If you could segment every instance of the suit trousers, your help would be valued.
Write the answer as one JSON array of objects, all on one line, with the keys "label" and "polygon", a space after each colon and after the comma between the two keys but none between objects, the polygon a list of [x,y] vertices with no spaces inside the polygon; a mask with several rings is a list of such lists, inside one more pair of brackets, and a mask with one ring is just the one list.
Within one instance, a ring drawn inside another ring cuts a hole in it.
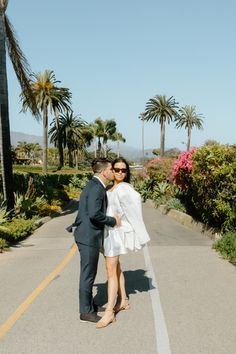
[{"label": "suit trousers", "polygon": [[89,313],[94,312],[93,291],[93,287],[97,271],[99,255],[99,248],[93,247],[79,243],[77,243],[78,248],[80,253],[80,270],[79,293],[79,297],[80,313]]}]

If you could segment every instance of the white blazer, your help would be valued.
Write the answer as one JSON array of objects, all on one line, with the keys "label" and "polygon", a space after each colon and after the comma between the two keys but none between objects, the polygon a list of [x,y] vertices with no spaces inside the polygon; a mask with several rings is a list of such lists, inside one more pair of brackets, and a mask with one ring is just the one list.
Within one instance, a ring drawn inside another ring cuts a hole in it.
[{"label": "white blazer", "polygon": [[131,184],[125,182],[121,182],[111,192],[107,192],[112,194],[111,204],[109,201],[108,210],[108,215],[113,216],[117,214],[121,216],[121,227],[123,232],[133,232],[138,239],[141,245],[147,243],[150,239],[143,220],[142,211],[142,206],[141,197],[139,193],[133,188]]}]

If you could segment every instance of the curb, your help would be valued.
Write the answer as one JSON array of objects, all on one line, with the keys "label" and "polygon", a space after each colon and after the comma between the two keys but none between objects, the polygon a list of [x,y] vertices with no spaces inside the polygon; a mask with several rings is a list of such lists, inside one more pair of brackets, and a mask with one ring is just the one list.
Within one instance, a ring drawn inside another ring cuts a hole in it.
[{"label": "curb", "polygon": [[203,235],[208,237],[214,241],[216,241],[221,238],[221,234],[216,230],[208,227],[204,224],[195,220],[189,215],[180,211],[173,209],[168,209],[165,205],[161,205],[157,207],[155,205],[153,201],[152,200],[148,200],[149,203],[163,214],[168,216],[174,219],[178,222],[185,226],[195,230],[203,234]]}]

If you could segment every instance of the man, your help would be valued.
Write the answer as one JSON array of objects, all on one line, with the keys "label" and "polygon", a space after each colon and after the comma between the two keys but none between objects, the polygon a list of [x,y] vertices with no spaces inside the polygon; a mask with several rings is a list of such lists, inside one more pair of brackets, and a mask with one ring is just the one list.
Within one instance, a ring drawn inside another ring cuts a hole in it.
[{"label": "man", "polygon": [[97,306],[94,304],[93,299],[92,290],[97,271],[99,255],[99,250],[103,247],[104,231],[105,225],[112,227],[120,224],[120,218],[106,216],[107,200],[105,185],[106,182],[113,179],[112,167],[110,161],[101,158],[93,160],[92,167],[94,175],[85,187],[80,195],[79,208],[77,216],[74,225],[76,228],[74,232],[75,239],[80,253],[80,282],[79,287],[80,309],[80,320],[84,322],[97,322],[100,318],[97,314]]}]

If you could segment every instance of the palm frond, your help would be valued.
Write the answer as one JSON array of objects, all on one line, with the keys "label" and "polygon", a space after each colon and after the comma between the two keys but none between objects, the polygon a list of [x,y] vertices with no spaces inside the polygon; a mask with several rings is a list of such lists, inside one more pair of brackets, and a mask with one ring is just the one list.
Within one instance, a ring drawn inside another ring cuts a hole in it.
[{"label": "palm frond", "polygon": [[36,116],[39,114],[34,94],[33,94],[31,85],[30,84],[31,70],[27,60],[25,56],[20,47],[13,28],[6,14],[4,17],[4,21],[6,33],[6,42],[10,58],[23,93],[33,114]]}]

